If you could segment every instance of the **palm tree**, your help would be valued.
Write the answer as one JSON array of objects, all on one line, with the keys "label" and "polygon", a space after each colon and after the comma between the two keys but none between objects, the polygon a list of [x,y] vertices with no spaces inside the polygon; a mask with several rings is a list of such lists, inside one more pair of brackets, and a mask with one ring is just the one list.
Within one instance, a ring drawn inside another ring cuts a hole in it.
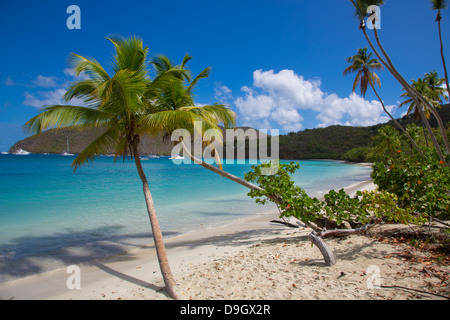
[{"label": "palm tree", "polygon": [[424,79],[429,89],[426,96],[430,101],[436,108],[440,108],[444,101],[448,100],[450,96],[447,96],[446,91],[442,86],[445,81],[445,78],[440,78],[437,72],[433,71],[425,74]]},{"label": "palm tree", "polygon": [[394,155],[398,152],[401,152],[400,147],[400,137],[397,130],[393,127],[388,125],[379,129],[377,134],[373,139],[378,142],[375,148],[374,147],[375,154],[380,155]]},{"label": "palm tree", "polygon": [[441,18],[442,20],[441,11],[447,8],[448,4],[447,0],[431,0],[433,10],[438,10],[437,16],[435,21],[438,23],[438,27],[440,43],[440,49],[441,57],[445,75],[445,79],[448,95],[450,98],[450,92],[449,79],[447,71],[445,59],[442,39],[441,26]]},{"label": "palm tree", "polygon": [[[184,79],[174,79],[171,83],[170,87],[168,87],[158,96],[160,109],[169,110],[176,110],[187,106],[192,112],[203,111],[213,108],[213,110],[218,110],[218,107],[223,108],[226,106],[217,103],[211,106],[204,106],[200,108],[195,107],[194,98],[194,90],[199,80],[209,77],[211,69],[209,66],[202,71],[193,79],[189,71],[185,67],[186,63],[193,57],[187,54],[183,59],[179,67],[183,70],[187,72]],[[162,74],[174,67],[173,63],[168,57],[161,55],[155,57],[152,61],[156,68],[158,74]],[[216,151],[212,142],[212,137],[207,137],[204,135],[201,137],[202,141],[203,147],[210,147],[213,155],[219,168],[222,169],[221,161],[218,152]],[[234,118],[230,118],[228,113],[223,113],[219,119],[223,119],[226,127],[234,125]],[[216,142],[221,144],[221,141]]]},{"label": "palm tree", "polygon": [[[425,130],[426,125],[425,122],[429,120],[430,114],[430,110],[422,105],[421,104],[417,105],[414,99],[410,97],[409,93],[405,92],[400,96],[406,99],[401,104],[400,102],[399,107],[404,107],[402,106],[408,105],[407,115],[413,114],[415,121],[422,121],[423,125],[423,132],[425,139],[427,147],[428,145],[428,141],[427,136]],[[418,80],[411,80],[412,86],[415,90],[421,94],[426,96],[429,89],[426,82],[422,78],[418,78]],[[423,113],[419,111],[419,108],[422,108]],[[422,118],[422,114],[424,114],[425,118]]]},{"label": "palm tree", "polygon": [[[432,105],[436,107],[440,107],[442,98],[446,99],[445,93],[445,89],[442,88],[443,79],[439,78],[436,72],[428,72],[423,79],[419,78],[416,80],[411,80],[411,85],[414,89],[417,92],[427,99],[428,105],[422,104],[417,105],[414,99],[410,96],[408,92],[403,93],[400,97],[409,98],[399,104],[399,108],[405,105],[409,105],[407,114],[414,114],[414,118],[423,122],[424,126],[429,126],[429,119],[432,112],[427,106]],[[432,140],[436,148],[438,145],[437,140]],[[425,140],[427,137],[424,131]],[[430,137],[433,139],[434,136]],[[439,146],[438,153],[440,150]]]},{"label": "palm tree", "polygon": [[[384,0],[350,0],[355,10],[354,13],[355,17],[359,20],[359,26],[371,48],[379,60],[391,73],[414,101],[416,105],[425,104],[430,110],[438,122],[441,134],[445,145],[446,150],[450,155],[450,143],[445,133],[445,127],[439,115],[434,107],[421,95],[413,88],[408,83],[401,75],[394,66],[391,59],[382,45],[375,24],[373,25],[373,29],[377,44],[383,54],[384,58],[381,55],[375,48],[366,31],[366,27],[364,19],[368,15],[367,10],[370,5],[375,5],[380,6],[384,4]],[[437,141],[432,129],[428,124],[426,128],[432,138],[433,142]],[[445,162],[440,148],[437,148],[441,161]],[[417,109],[421,114],[421,118],[425,118],[422,108]]]},{"label": "palm tree", "polygon": [[75,97],[83,100],[86,106],[55,105],[46,107],[42,112],[28,121],[25,126],[30,133],[39,133],[50,127],[67,127],[81,129],[88,127],[103,127],[105,132],[89,144],[75,159],[72,164],[75,172],[78,166],[93,160],[96,154],[101,154],[113,150],[116,155],[130,156],[134,159],[138,174],[142,182],[144,196],[151,225],[160,268],[168,294],[175,299],[180,298],[168,261],[162,234],[147,179],[140,161],[138,148],[141,136],[147,134],[151,135],[162,132],[168,133],[179,128],[192,129],[193,121],[201,121],[208,128],[216,128],[222,119],[227,123],[233,119],[235,114],[225,107],[213,106],[203,109],[198,107],[193,110],[188,106],[177,109],[163,109],[167,106],[159,104],[159,96],[175,82],[188,76],[186,70],[177,66],[159,73],[152,79],[148,76],[147,47],[143,47],[142,40],[136,37],[125,39],[108,39],[113,43],[115,50],[111,76],[96,60],[73,54],[70,61],[77,75],[84,73],[89,79],[75,82],[69,87],[64,97],[68,101]]},{"label": "palm tree", "polygon": [[367,53],[367,48],[359,48],[357,54],[346,59],[351,65],[346,68],[343,73],[345,75],[352,73],[356,73],[356,75],[352,91],[354,92],[357,86],[360,85],[361,94],[364,98],[369,85],[371,87],[381,104],[384,111],[391,119],[398,128],[407,136],[411,143],[422,156],[424,156],[422,152],[415,142],[393,116],[387,110],[375,87],[375,82],[380,88],[381,86],[380,79],[374,70],[382,70],[383,66],[377,59],[372,57],[372,53]]},{"label": "palm tree", "polygon": [[367,48],[359,48],[357,54],[346,59],[351,65],[344,70],[343,74],[345,75],[356,72],[356,77],[353,86],[353,92],[355,91],[358,85],[360,86],[361,94],[364,98],[368,87],[368,86],[377,83],[380,88],[381,86],[380,80],[377,74],[372,70],[382,70],[383,68],[382,64],[376,59],[372,58],[372,53],[367,54]]}]

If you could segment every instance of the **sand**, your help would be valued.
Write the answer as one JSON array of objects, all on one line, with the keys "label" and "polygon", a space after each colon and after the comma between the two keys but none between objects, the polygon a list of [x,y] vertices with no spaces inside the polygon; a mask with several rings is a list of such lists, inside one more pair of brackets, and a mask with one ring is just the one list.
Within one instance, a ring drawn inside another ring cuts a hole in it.
[{"label": "sand", "polygon": [[[444,278],[450,271],[449,266],[424,263],[405,258],[404,252],[411,248],[402,243],[392,244],[369,235],[354,235],[341,238],[325,239],[336,255],[337,263],[332,266],[325,266],[320,251],[307,240],[310,229],[293,229],[269,221],[278,218],[277,211],[250,217],[215,228],[209,228],[167,239],[166,244],[170,264],[183,298],[195,300],[334,300],[437,299],[446,299],[431,292],[450,297],[448,284]],[[0,299],[35,300],[170,300],[165,291],[154,248],[150,245],[124,254],[79,265],[80,279],[80,288],[69,289],[67,283],[75,273],[68,273],[66,268],[5,283],[0,286]],[[346,190],[351,193],[357,190],[370,190],[375,187],[371,181],[357,184]],[[379,228],[388,228],[393,226],[387,225]],[[76,282],[69,281],[69,287]],[[373,230],[372,235],[377,234],[377,230]]]}]

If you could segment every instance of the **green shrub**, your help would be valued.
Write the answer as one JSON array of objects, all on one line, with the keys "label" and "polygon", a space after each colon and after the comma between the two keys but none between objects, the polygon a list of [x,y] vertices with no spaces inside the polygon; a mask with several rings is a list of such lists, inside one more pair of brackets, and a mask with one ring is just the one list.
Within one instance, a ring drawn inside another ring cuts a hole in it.
[{"label": "green shrub", "polygon": [[433,152],[429,150],[426,154],[426,159],[398,150],[398,155],[391,157],[385,162],[376,162],[373,167],[373,172],[371,176],[380,189],[396,195],[398,199],[399,206],[403,208],[411,208],[414,212],[444,219],[449,219],[450,201],[450,168],[445,166]]}]

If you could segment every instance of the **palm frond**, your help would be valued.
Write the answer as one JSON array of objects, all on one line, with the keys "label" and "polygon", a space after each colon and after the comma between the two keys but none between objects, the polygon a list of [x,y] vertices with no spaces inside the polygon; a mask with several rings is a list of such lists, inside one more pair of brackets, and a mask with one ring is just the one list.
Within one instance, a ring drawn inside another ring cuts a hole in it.
[{"label": "palm frond", "polygon": [[120,140],[125,139],[123,135],[122,137],[116,127],[110,127],[102,134],[95,139],[85,148],[79,153],[72,163],[72,166],[75,172],[78,166],[88,163],[89,161],[93,161],[96,155],[99,155],[116,149],[117,145],[120,144]]},{"label": "palm frond", "polygon": [[72,53],[69,59],[69,64],[71,65],[77,76],[79,76],[82,72],[90,78],[90,79],[98,81],[107,81],[110,77],[108,74],[98,61],[92,58],[86,58],[82,56]]},{"label": "palm frond", "polygon": [[446,0],[431,0],[432,8],[434,10],[443,10],[447,8],[448,6],[448,1]]},{"label": "palm frond", "polygon": [[108,83],[108,86],[104,88],[102,97],[102,103],[99,109],[114,116],[125,115],[137,112],[142,108],[141,98],[146,89],[146,83],[140,75],[135,72],[128,69],[123,70],[119,70]]},{"label": "palm frond", "polygon": [[201,73],[196,76],[188,86],[186,90],[187,90],[188,93],[191,93],[194,87],[198,82],[201,79],[210,77],[209,76],[211,71],[211,67],[206,67]]},{"label": "palm frond", "polygon": [[28,133],[36,134],[41,132],[46,129],[56,127],[56,128],[73,127],[81,128],[88,127],[99,127],[109,120],[104,113],[98,110],[86,107],[61,105],[47,106],[42,112],[25,123],[24,127]]},{"label": "palm frond", "polygon": [[143,40],[137,37],[133,36],[125,39],[115,38],[111,37],[107,39],[113,43],[116,51],[114,58],[114,64],[113,68],[116,73],[122,70],[130,70],[135,72],[143,77],[147,74],[147,69],[146,60],[148,51],[148,47],[143,47]]},{"label": "palm frond", "polygon": [[236,113],[224,105],[216,103],[212,105],[196,106],[190,106],[179,108],[179,110],[195,113],[210,122],[216,124],[222,123],[225,128],[230,128],[235,126],[235,121]]}]

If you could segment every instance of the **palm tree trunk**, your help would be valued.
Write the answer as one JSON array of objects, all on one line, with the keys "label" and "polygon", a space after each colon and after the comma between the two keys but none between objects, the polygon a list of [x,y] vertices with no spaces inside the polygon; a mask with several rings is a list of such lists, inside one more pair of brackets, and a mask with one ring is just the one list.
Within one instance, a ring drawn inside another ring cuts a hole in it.
[{"label": "palm tree trunk", "polygon": [[[377,43],[386,59],[387,63],[389,64],[391,73],[393,72],[394,77],[401,83],[408,92],[410,91],[424,103],[428,107],[435,117],[439,125],[440,130],[444,143],[447,153],[450,153],[450,144],[448,139],[446,135],[445,127],[439,115],[436,110],[428,101],[406,82],[406,81],[395,68],[389,56],[384,49],[379,38],[378,33],[376,28],[374,26],[374,32]],[[433,143],[436,138],[429,125],[428,121],[425,119],[427,126],[429,132],[432,137]],[[436,143],[435,146],[440,156],[441,160],[445,162],[441,152],[440,147],[436,147]],[[421,116],[424,116],[423,111],[420,107],[419,110],[421,112]]]},{"label": "palm tree trunk", "polygon": [[150,191],[147,179],[143,170],[139,156],[137,143],[133,143],[132,148],[136,166],[139,175],[142,181],[144,195],[152,229],[152,232],[160,268],[166,288],[170,297],[177,300],[181,298],[180,297],[177,291],[177,285],[170,268],[162,234],[153,201]]},{"label": "palm tree trunk", "polygon": [[437,17],[439,34],[440,44],[440,51],[443,65],[446,83],[448,94],[449,100],[450,98],[450,90],[449,81],[444,54],[443,44],[441,31],[441,27],[440,10],[438,13],[438,19]]},{"label": "palm tree trunk", "polygon": [[401,131],[405,134],[412,144],[413,146],[419,153],[423,158],[425,158],[424,154],[422,152],[415,142],[407,132],[393,116],[389,113],[385,107],[384,103],[378,94],[373,84],[371,82],[370,85],[372,88],[375,94],[379,100],[385,113],[389,116],[396,126],[401,129]]}]

